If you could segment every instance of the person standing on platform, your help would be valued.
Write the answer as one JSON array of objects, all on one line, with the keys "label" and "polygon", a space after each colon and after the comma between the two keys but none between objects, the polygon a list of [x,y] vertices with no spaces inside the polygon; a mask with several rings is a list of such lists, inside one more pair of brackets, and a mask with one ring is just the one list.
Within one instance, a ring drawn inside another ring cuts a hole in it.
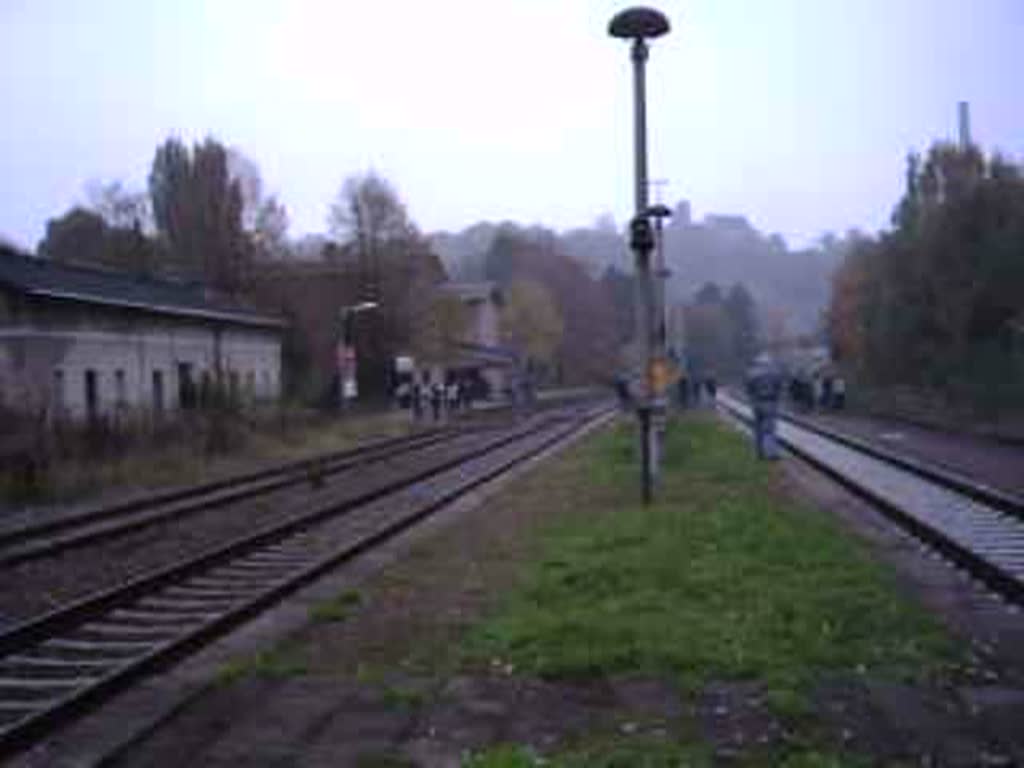
[{"label": "person standing on platform", "polygon": [[762,459],[777,459],[779,454],[776,436],[776,425],[778,405],[782,389],[782,377],[773,360],[766,354],[761,354],[755,360],[748,373],[746,384],[747,393],[752,403],[754,415],[754,437],[757,456]]},{"label": "person standing on platform", "polygon": [[846,389],[845,381],[841,376],[837,376],[834,381],[832,392],[832,397],[833,399],[832,406],[835,410],[839,410],[843,409],[845,405]]},{"label": "person standing on platform", "polygon": [[430,400],[432,408],[433,421],[436,423],[441,420],[441,413],[444,394],[443,384],[439,382],[434,382],[431,387],[430,394]]}]

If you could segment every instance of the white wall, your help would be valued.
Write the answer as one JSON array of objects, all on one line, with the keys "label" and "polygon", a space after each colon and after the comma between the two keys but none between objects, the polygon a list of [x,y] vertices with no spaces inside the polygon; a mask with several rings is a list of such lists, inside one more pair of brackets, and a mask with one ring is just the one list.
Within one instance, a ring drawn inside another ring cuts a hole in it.
[{"label": "white wall", "polygon": [[[86,383],[87,371],[95,371],[98,414],[115,413],[119,399],[117,371],[123,372],[123,407],[147,411],[154,407],[154,370],[162,373],[163,409],[171,412],[179,407],[179,363],[191,364],[193,383],[199,387],[204,370],[214,382],[218,345],[223,372],[237,371],[241,396],[247,394],[247,381],[252,380],[252,399],[273,399],[280,395],[281,361],[280,335],[272,330],[233,328],[220,331],[219,345],[215,328],[202,322],[163,318],[135,322],[123,330],[111,330],[111,324],[98,317],[97,323],[79,322],[72,328],[25,326],[0,328],[0,384],[6,404],[29,411],[46,406],[51,413],[62,405],[63,415],[78,420],[87,416]],[[63,380],[63,394],[57,392],[57,384]]]}]

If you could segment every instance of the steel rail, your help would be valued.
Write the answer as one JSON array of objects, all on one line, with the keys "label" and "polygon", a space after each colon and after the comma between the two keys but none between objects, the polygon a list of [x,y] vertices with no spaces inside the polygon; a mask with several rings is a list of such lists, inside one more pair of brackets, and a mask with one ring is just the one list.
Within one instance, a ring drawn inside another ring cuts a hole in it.
[{"label": "steel rail", "polygon": [[899,467],[918,476],[959,492],[988,506],[994,507],[1024,520],[1024,498],[1014,494],[974,480],[954,470],[923,461],[874,444],[865,439],[851,435],[840,430],[822,425],[785,410],[780,415],[784,420]]},{"label": "steel rail", "polygon": [[0,568],[57,554],[74,548],[109,539],[151,526],[307,482],[315,482],[365,464],[386,459],[455,438],[472,430],[433,430],[425,434],[382,439],[353,447],[196,485],[153,494],[71,515],[0,531]]},{"label": "steel rail", "polygon": [[[931,498],[925,503],[915,503],[905,492],[903,501],[885,483],[872,482],[871,476],[857,475],[790,437],[779,434],[779,440],[788,451],[871,503],[917,538],[941,553],[1007,599],[1019,604],[1024,603],[1024,525],[1010,509],[1000,506],[1004,493],[988,497],[992,503],[980,501],[978,496],[964,492],[959,481],[948,479],[942,471],[931,468],[927,474],[915,471],[918,462],[891,461],[890,451],[864,450],[857,441],[841,440],[822,430],[813,430],[783,414],[780,418],[784,424],[862,457],[912,478],[929,497],[934,497],[936,489],[943,494],[942,498]],[[720,395],[716,402],[727,414],[749,427],[753,421],[746,405],[728,395]]]},{"label": "steel rail", "polygon": [[[0,756],[17,752],[147,675],[191,653],[335,567],[387,541],[444,506],[609,413],[610,408],[591,408],[582,413],[556,414],[542,422],[504,432],[484,444],[427,469],[407,475],[386,488],[376,489],[339,503],[327,504],[179,563],[86,598],[0,633],[0,717],[7,713],[7,722],[0,721]],[[336,520],[447,472],[454,473],[454,483],[436,490],[411,509],[352,540],[342,541],[326,554],[316,555],[302,538],[315,532],[318,525]],[[464,469],[475,462],[481,465],[475,472]]]}]

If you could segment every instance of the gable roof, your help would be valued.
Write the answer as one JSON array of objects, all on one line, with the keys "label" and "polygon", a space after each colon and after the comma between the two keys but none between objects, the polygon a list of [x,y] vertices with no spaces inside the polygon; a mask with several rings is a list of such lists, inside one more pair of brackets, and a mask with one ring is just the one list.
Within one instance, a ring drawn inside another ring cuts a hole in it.
[{"label": "gable roof", "polygon": [[279,318],[263,315],[225,301],[210,299],[201,285],[77,265],[63,264],[17,252],[11,248],[0,246],[0,284],[31,297],[68,301],[132,309],[153,313],[219,321],[259,327],[280,328],[286,324]]}]

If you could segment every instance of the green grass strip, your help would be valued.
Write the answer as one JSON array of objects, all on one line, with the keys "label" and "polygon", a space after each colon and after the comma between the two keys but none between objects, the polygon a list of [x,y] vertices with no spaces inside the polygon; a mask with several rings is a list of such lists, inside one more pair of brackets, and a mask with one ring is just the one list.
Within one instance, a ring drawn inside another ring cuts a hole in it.
[{"label": "green grass strip", "polygon": [[892,575],[826,513],[782,495],[772,477],[779,468],[756,461],[746,440],[707,416],[673,420],[666,438],[666,459],[657,502],[646,509],[639,504],[633,426],[626,424],[600,434],[585,449],[584,460],[565,464],[570,472],[585,472],[590,489],[583,510],[555,522],[543,533],[542,556],[501,610],[469,637],[470,658],[502,660],[525,672],[554,677],[588,676],[620,672],[671,674],[690,686],[714,679],[762,680],[769,690],[785,692],[810,681],[821,671],[845,671],[916,678],[950,657],[950,641],[937,623],[897,591]]}]

